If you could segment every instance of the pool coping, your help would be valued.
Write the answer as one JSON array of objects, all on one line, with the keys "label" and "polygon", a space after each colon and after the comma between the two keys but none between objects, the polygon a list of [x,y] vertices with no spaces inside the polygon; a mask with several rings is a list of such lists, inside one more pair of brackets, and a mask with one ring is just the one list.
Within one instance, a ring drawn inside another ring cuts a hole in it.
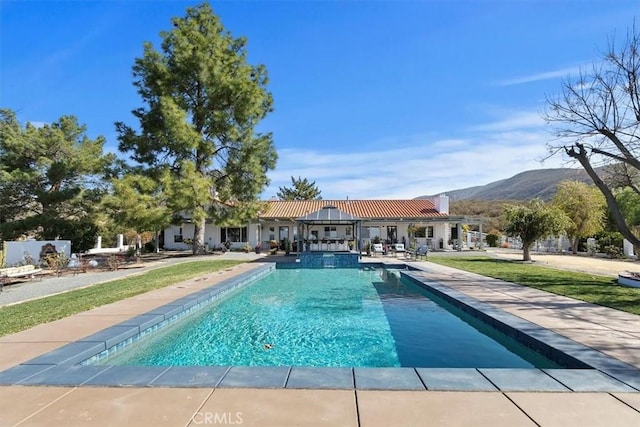
[{"label": "pool coping", "polygon": [[[580,369],[438,368],[402,368],[263,367],[233,366],[183,367],[125,366],[84,365],[80,363],[116,345],[123,345],[142,332],[152,330],[163,323],[185,315],[268,273],[277,267],[275,263],[269,263],[129,319],[0,372],[0,385],[51,386],[165,387],[262,388],[312,389],[489,391],[640,392],[640,370],[630,365],[578,343],[540,326],[505,312],[454,290],[440,283],[419,277],[410,270],[400,271],[403,276],[443,298],[450,303],[531,347],[540,347],[554,358],[566,356],[590,368]],[[399,268],[394,265],[363,263],[360,267]],[[423,269],[412,267],[414,271]]]}]

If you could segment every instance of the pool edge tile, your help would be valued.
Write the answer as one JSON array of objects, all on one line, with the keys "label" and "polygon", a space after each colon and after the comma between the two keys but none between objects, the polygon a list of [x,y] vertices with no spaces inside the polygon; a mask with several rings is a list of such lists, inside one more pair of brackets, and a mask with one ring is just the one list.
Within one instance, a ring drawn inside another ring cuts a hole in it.
[{"label": "pool edge tile", "polygon": [[417,373],[428,390],[441,391],[498,391],[498,388],[475,368],[416,368]]},{"label": "pool edge tile", "polygon": [[478,371],[496,386],[501,391],[506,392],[519,391],[542,392],[546,391],[567,392],[573,391],[563,384],[539,369],[505,368],[478,368]]},{"label": "pool edge tile", "polygon": [[151,387],[180,387],[203,388],[215,388],[229,371],[230,367],[226,366],[184,366],[176,367],[174,366],[169,368],[147,385]]},{"label": "pool edge tile", "polygon": [[636,390],[626,384],[603,373],[597,370],[579,370],[557,369],[543,369],[543,371],[573,391],[580,392],[634,392]]},{"label": "pool edge tile", "polygon": [[376,368],[369,368],[355,367],[354,372],[355,386],[356,390],[427,390],[418,374],[414,368],[406,367]]},{"label": "pool edge tile", "polygon": [[217,388],[285,388],[286,382],[291,368],[289,367],[246,366],[233,366],[226,373],[217,386]]},{"label": "pool edge tile", "polygon": [[345,367],[292,367],[286,386],[289,389],[348,389],[350,390],[355,388],[353,372],[353,368]]}]

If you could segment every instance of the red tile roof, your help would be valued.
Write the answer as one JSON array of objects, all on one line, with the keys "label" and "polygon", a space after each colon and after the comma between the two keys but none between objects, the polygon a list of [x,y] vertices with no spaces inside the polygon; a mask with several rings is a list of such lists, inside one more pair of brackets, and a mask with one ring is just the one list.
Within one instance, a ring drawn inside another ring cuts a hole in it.
[{"label": "red tile roof", "polygon": [[427,199],[408,199],[406,200],[318,200],[296,201],[268,201],[266,211],[258,216],[262,219],[278,218],[283,219],[295,219],[319,210],[324,206],[331,205],[341,210],[363,219],[384,218],[401,218],[405,219],[416,218],[434,218],[445,217],[449,215],[437,212],[432,201]]}]

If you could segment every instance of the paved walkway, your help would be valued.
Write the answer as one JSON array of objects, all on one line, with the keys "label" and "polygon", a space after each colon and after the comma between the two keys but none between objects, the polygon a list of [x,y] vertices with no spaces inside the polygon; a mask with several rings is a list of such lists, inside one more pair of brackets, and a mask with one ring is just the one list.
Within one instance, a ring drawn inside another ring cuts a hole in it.
[{"label": "paved walkway", "polygon": [[251,253],[229,252],[219,255],[191,256],[183,256],[179,254],[158,259],[145,260],[139,264],[129,264],[115,271],[99,271],[73,274],[67,271],[60,278],[53,275],[45,276],[32,280],[5,286],[0,294],[0,306],[8,305],[65,292],[76,289],[94,285],[129,276],[140,274],[150,270],[179,263],[203,260],[236,260],[249,261],[260,259],[265,256]]},{"label": "paved walkway", "polygon": [[[640,426],[640,393],[473,392],[336,390],[169,388],[28,387],[0,387],[0,426],[94,425],[99,426],[187,426],[210,425],[285,426],[497,426]],[[586,345],[640,367],[640,322],[636,316],[448,268],[425,262],[416,262],[429,271],[424,275],[533,322],[545,326]],[[8,336],[0,338],[0,370],[7,368],[94,332],[250,269],[260,263],[246,263],[221,272],[160,289]]]}]

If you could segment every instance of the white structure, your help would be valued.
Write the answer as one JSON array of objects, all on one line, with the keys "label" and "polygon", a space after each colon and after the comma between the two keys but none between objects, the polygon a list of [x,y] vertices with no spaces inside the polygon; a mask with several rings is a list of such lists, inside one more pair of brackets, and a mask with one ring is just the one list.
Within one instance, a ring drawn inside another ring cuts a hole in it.
[{"label": "white structure", "polygon": [[117,253],[125,251],[128,247],[124,245],[124,238],[123,234],[117,234],[117,243],[116,247],[110,248],[102,248],[102,237],[98,236],[96,244],[94,248],[88,250],[88,254],[97,254],[102,253],[100,254],[111,253]]},{"label": "white structure", "polygon": [[634,258],[637,254],[634,254],[634,248],[632,244],[628,240],[624,239],[623,242],[623,248],[624,254],[625,256]]},{"label": "white structure", "polygon": [[46,254],[55,252],[59,253],[63,253],[70,258],[71,250],[71,241],[67,240],[51,240],[45,241],[25,240],[23,241],[10,241],[4,242],[3,249],[3,262],[5,266],[11,266],[29,264],[39,265],[41,260]]},{"label": "white structure", "polygon": [[[253,248],[259,243],[265,248],[269,247],[269,241],[276,241],[281,247],[286,240],[290,241],[295,252],[297,240],[308,239],[315,245],[332,244],[331,250],[343,250],[348,248],[348,243],[357,237],[362,244],[379,239],[390,244],[401,243],[410,246],[410,228],[414,231],[413,237],[418,245],[426,245],[433,249],[461,249],[458,240],[462,238],[462,224],[482,224],[478,219],[449,216],[449,196],[441,195],[431,199],[381,200],[317,200],[295,201],[266,201],[267,209],[251,222],[233,227],[221,227],[215,224],[206,223],[204,242],[206,247],[213,249],[228,241],[233,249],[248,245]],[[298,227],[297,219],[328,206],[333,206],[342,211],[361,219],[361,230],[354,230],[353,224],[325,224],[312,226],[303,237]],[[182,224],[169,227],[164,232],[164,249],[186,250],[191,248],[183,240],[193,238],[194,225],[187,220]]]}]

